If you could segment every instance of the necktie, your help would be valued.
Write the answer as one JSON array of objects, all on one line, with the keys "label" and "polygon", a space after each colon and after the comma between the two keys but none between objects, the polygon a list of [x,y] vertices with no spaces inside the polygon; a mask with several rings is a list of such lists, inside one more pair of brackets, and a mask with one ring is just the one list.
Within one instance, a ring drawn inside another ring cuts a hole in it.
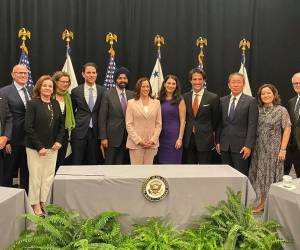
[{"label": "necktie", "polygon": [[93,92],[93,88],[89,88],[89,94],[88,105],[91,112],[92,112],[94,105],[94,99]]},{"label": "necktie", "polygon": [[298,121],[299,117],[300,103],[300,97],[298,97],[297,103],[296,103],[294,112],[295,114],[296,121]]},{"label": "necktie", "polygon": [[236,97],[233,97],[233,98],[230,108],[229,115],[228,116],[230,121],[232,121],[234,117],[235,105]]},{"label": "necktie", "polygon": [[198,98],[199,94],[195,94],[193,105],[193,112],[195,117],[197,114],[199,105],[198,104]]},{"label": "necktie", "polygon": [[121,97],[120,101],[123,113],[125,116],[127,106],[127,102],[126,101],[124,92],[121,93]]},{"label": "necktie", "polygon": [[22,92],[23,91],[25,98],[25,106],[26,106],[28,101],[30,100],[27,92],[25,87],[21,88]]}]

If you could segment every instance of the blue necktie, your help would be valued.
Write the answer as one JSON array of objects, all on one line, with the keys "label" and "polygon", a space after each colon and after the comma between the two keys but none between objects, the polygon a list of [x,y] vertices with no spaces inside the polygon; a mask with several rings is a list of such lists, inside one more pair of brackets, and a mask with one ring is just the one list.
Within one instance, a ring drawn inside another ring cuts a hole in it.
[{"label": "blue necktie", "polygon": [[228,116],[230,121],[232,121],[234,117],[235,105],[236,96],[235,98],[234,96],[230,107],[229,115]]},{"label": "blue necktie", "polygon": [[[94,103],[93,88],[89,88],[89,94],[88,105],[91,112],[93,111],[93,108],[95,103]],[[92,116],[90,120],[89,127],[92,128],[93,126]]]},{"label": "blue necktie", "polygon": [[88,105],[91,112],[92,112],[94,105],[94,99],[93,92],[93,88],[89,88],[89,94]]}]

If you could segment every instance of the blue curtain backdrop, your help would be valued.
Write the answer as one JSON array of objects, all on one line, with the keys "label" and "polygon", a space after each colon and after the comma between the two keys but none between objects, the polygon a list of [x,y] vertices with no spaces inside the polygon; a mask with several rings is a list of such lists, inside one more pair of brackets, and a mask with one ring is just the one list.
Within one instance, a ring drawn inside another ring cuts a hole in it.
[{"label": "blue curtain backdrop", "polygon": [[107,52],[108,46],[105,42],[105,36],[109,31],[118,35],[118,42],[116,46],[116,64],[127,66],[131,70],[130,88],[133,89],[137,78],[143,76],[150,76],[156,59],[156,49],[153,44],[153,39],[156,34],[164,35],[166,44],[162,48],[162,66],[164,74],[172,73],[179,76],[184,91],[188,91],[190,87],[187,77],[189,70],[197,65],[197,56],[198,50],[195,44],[197,37],[202,36],[208,38],[208,46],[205,50],[205,69],[208,75],[208,89],[222,96],[228,93],[227,84],[228,74],[234,71],[239,71],[241,56],[238,46],[241,39],[246,38],[251,40],[251,48],[246,57],[246,64],[253,94],[262,83],[269,82],[277,86],[284,101],[293,95],[290,78],[293,73],[300,70],[300,22],[299,14],[300,0],[162,0],[25,0],[0,0],[0,86],[11,84],[10,74],[12,66],[17,63],[20,53],[19,46],[21,41],[17,38],[18,28],[25,27],[31,31],[32,37],[27,43],[29,50],[29,56],[34,82],[42,74],[50,74],[62,67],[65,60],[65,44],[61,39],[61,34],[65,28],[73,30],[75,38],[71,44],[72,50],[72,59],[79,83],[83,82],[80,73],[82,64],[91,61],[97,63],[99,67],[98,83],[102,84],[109,57]]}]

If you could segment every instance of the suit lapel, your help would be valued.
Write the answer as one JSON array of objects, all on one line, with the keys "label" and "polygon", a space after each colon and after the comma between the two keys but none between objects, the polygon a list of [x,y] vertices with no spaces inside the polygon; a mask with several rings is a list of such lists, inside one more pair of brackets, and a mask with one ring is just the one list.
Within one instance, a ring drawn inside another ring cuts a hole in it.
[{"label": "suit lapel", "polygon": [[95,83],[97,93],[97,97],[93,108],[93,112],[99,105],[101,100],[99,99],[101,99],[100,96],[100,87],[96,84]]},{"label": "suit lapel", "polygon": [[239,111],[243,105],[243,104],[245,100],[245,96],[246,95],[242,94],[239,99],[237,105],[236,103],[236,107],[234,113],[234,117],[233,119],[237,118],[236,117],[236,115]]},{"label": "suit lapel", "polygon": [[197,112],[196,117],[200,115],[201,115],[201,108],[203,108],[203,106],[207,103],[208,99],[207,93],[205,89],[204,91],[201,99],[201,101],[199,105],[198,111]]},{"label": "suit lapel", "polygon": [[116,89],[115,87],[112,92],[112,101],[114,104],[117,110],[124,115],[123,112],[120,101],[117,90]]},{"label": "suit lapel", "polygon": [[15,85],[13,83],[12,87],[13,95],[15,95],[19,103],[23,104],[24,105],[24,109],[25,107],[23,100],[22,100],[20,95]]},{"label": "suit lapel", "polygon": [[224,101],[224,108],[223,106],[224,110],[224,114],[226,114],[226,119],[229,119],[228,114],[229,105],[231,96],[229,95],[227,96],[226,97]]},{"label": "suit lapel", "polygon": [[191,92],[187,94],[186,98],[187,102],[186,107],[187,107],[187,111],[193,116],[194,116],[192,106],[192,96],[193,92]]},{"label": "suit lapel", "polygon": [[79,92],[80,90],[80,97],[82,100],[82,102],[87,110],[90,110],[87,102],[85,98],[84,91],[84,84],[78,86],[80,86]]},{"label": "suit lapel", "polygon": [[139,112],[143,114],[144,117],[147,118],[147,116],[145,112],[144,113],[144,109],[143,104],[141,99],[140,98],[137,102],[137,108]]}]

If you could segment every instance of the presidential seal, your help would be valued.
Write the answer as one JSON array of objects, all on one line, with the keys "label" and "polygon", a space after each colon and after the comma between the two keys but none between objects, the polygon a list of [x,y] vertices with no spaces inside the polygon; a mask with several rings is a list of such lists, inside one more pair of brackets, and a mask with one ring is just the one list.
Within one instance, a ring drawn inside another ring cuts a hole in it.
[{"label": "presidential seal", "polygon": [[150,201],[159,201],[166,197],[169,191],[169,186],[167,181],[164,177],[157,175],[153,175],[155,176],[151,176],[145,180],[142,187],[142,191],[144,195],[145,198]]}]

